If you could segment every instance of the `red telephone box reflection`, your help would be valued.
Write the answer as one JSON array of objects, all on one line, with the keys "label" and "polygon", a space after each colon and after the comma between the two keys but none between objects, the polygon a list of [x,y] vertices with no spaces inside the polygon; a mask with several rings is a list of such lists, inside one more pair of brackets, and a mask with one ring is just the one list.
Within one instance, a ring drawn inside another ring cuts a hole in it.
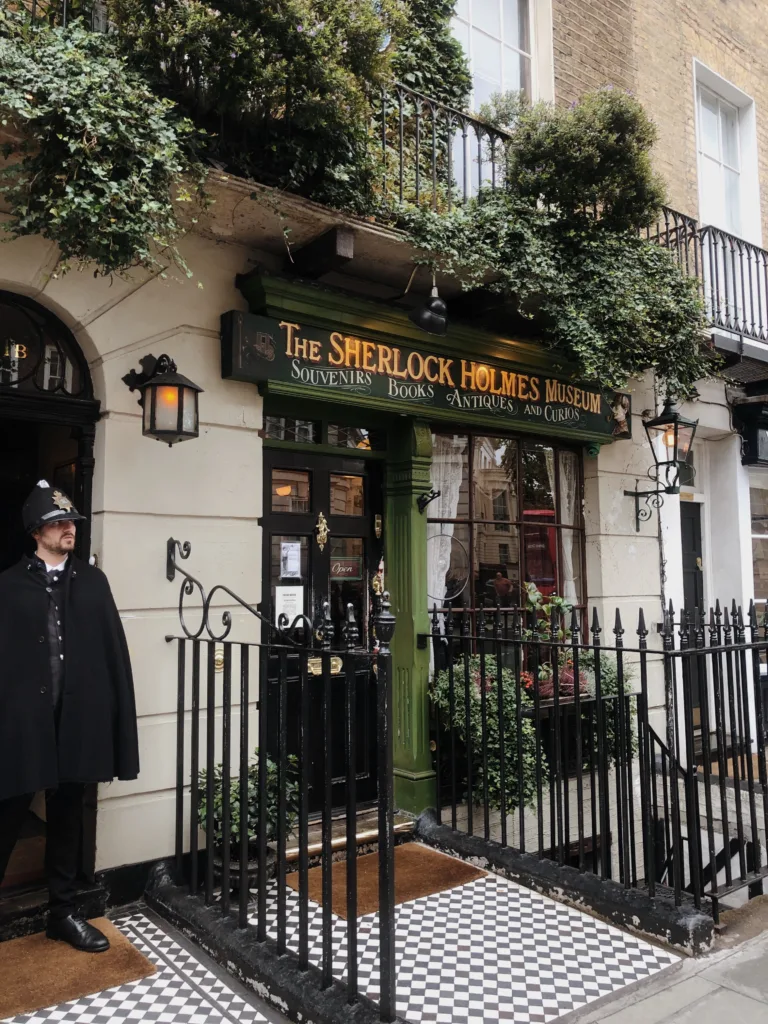
[{"label": "red telephone box reflection", "polygon": [[[523,514],[525,523],[524,534],[525,576],[527,582],[534,582],[543,596],[551,596],[557,592],[557,529],[537,520],[548,517],[554,520],[555,514],[554,510],[525,510]],[[530,521],[535,518],[536,522]]]}]

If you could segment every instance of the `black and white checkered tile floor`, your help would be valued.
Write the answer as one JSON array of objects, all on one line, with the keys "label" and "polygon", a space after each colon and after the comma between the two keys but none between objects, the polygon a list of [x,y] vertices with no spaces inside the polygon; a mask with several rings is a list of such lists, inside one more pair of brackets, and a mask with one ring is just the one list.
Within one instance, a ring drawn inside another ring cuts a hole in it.
[{"label": "black and white checkered tile floor", "polygon": [[[480,1024],[508,1019],[520,1024],[543,1024],[631,983],[648,977],[677,962],[678,957],[586,915],[496,876],[489,875],[466,885],[397,906],[396,912],[397,1013],[409,1021],[445,1024]],[[379,998],[378,916],[373,914],[358,919],[359,989],[375,1001]],[[346,921],[333,917],[333,973],[338,979],[346,979]],[[309,942],[311,962],[320,966],[322,909],[310,903]],[[287,946],[298,951],[298,901],[293,891],[288,892]],[[268,902],[268,933],[276,939],[276,894]]]},{"label": "black and white checkered tile floor", "polygon": [[[544,1024],[611,992],[656,973],[678,961],[676,956],[581,913],[491,874],[461,887],[399,905],[396,910],[397,1013],[412,1023],[477,1024],[507,1020],[520,1024]],[[152,1021],[161,1024],[256,1024],[267,1019],[222,983],[203,964],[139,912],[119,919],[115,922],[158,967],[156,976],[33,1014],[13,1018],[13,1024],[122,1024],[126,1021]],[[375,913],[358,919],[359,989],[375,1001],[378,995],[378,917]],[[333,916],[333,974],[341,980],[346,976],[346,921]],[[310,902],[309,931],[310,961],[320,966],[322,909]],[[298,951],[298,900],[293,890],[287,890],[287,946]],[[277,939],[276,891],[273,887],[268,903],[268,933]]]},{"label": "black and white checkered tile floor", "polygon": [[157,968],[156,974],[142,980],[122,985],[80,999],[9,1019],[14,1024],[127,1024],[131,1022],[151,1022],[155,1024],[258,1024],[269,1020],[209,971],[205,965],[140,912],[115,919],[114,923]]}]

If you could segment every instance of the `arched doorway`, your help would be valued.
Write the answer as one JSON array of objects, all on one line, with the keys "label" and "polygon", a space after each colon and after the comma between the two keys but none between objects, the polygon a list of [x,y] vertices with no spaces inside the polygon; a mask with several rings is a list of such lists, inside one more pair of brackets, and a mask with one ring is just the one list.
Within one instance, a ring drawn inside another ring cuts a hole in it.
[{"label": "arched doorway", "polygon": [[[0,290],[0,505],[0,572],[31,550],[21,523],[21,506],[38,479],[45,478],[68,493],[86,518],[78,532],[78,556],[88,559],[90,552],[90,524],[95,424],[99,417],[99,402],[94,399],[89,368],[70,330],[56,317],[33,300]],[[15,903],[32,905],[35,891],[41,887],[45,841],[44,800],[36,799],[0,887],[0,926],[4,909]],[[92,874],[95,827],[95,801],[90,794],[83,847],[83,863],[86,874]]]}]

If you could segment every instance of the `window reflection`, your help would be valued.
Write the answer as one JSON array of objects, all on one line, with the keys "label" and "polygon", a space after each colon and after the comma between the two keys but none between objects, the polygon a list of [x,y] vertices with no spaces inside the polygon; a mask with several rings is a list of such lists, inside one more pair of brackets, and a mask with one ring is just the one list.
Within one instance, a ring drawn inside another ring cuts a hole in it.
[{"label": "window reflection", "polygon": [[364,481],[362,476],[350,475],[339,475],[331,474],[330,479],[330,491],[331,513],[335,515],[360,516],[364,514]]},{"label": "window reflection", "polygon": [[273,469],[272,473],[271,512],[294,513],[305,513],[309,511],[310,505],[310,486],[309,473],[304,471]]},{"label": "window reflection", "polygon": [[584,604],[581,453],[546,444],[488,435],[434,434],[431,484],[441,495],[428,506],[428,589],[430,606],[451,601],[477,608],[485,606],[521,607],[526,583],[534,583],[546,597],[556,593],[579,607]]}]

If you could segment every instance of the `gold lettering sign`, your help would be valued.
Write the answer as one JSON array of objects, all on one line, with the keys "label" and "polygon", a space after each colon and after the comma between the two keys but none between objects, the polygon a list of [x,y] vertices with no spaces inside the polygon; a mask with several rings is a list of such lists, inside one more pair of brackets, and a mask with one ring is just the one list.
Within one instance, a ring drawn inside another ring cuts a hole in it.
[{"label": "gold lettering sign", "polygon": [[[291,321],[233,311],[222,316],[222,374],[225,379],[293,384],[332,400],[346,394],[365,404],[365,399],[420,415],[424,408],[450,417],[455,411],[513,425],[516,421],[563,433],[582,432],[606,439],[631,436],[630,397],[603,392],[599,386],[562,379],[522,367],[511,359],[486,358],[474,351],[464,356],[430,351],[408,338],[380,341],[362,337],[347,328],[323,329]],[[264,338],[269,339],[269,359],[264,354]]]}]

